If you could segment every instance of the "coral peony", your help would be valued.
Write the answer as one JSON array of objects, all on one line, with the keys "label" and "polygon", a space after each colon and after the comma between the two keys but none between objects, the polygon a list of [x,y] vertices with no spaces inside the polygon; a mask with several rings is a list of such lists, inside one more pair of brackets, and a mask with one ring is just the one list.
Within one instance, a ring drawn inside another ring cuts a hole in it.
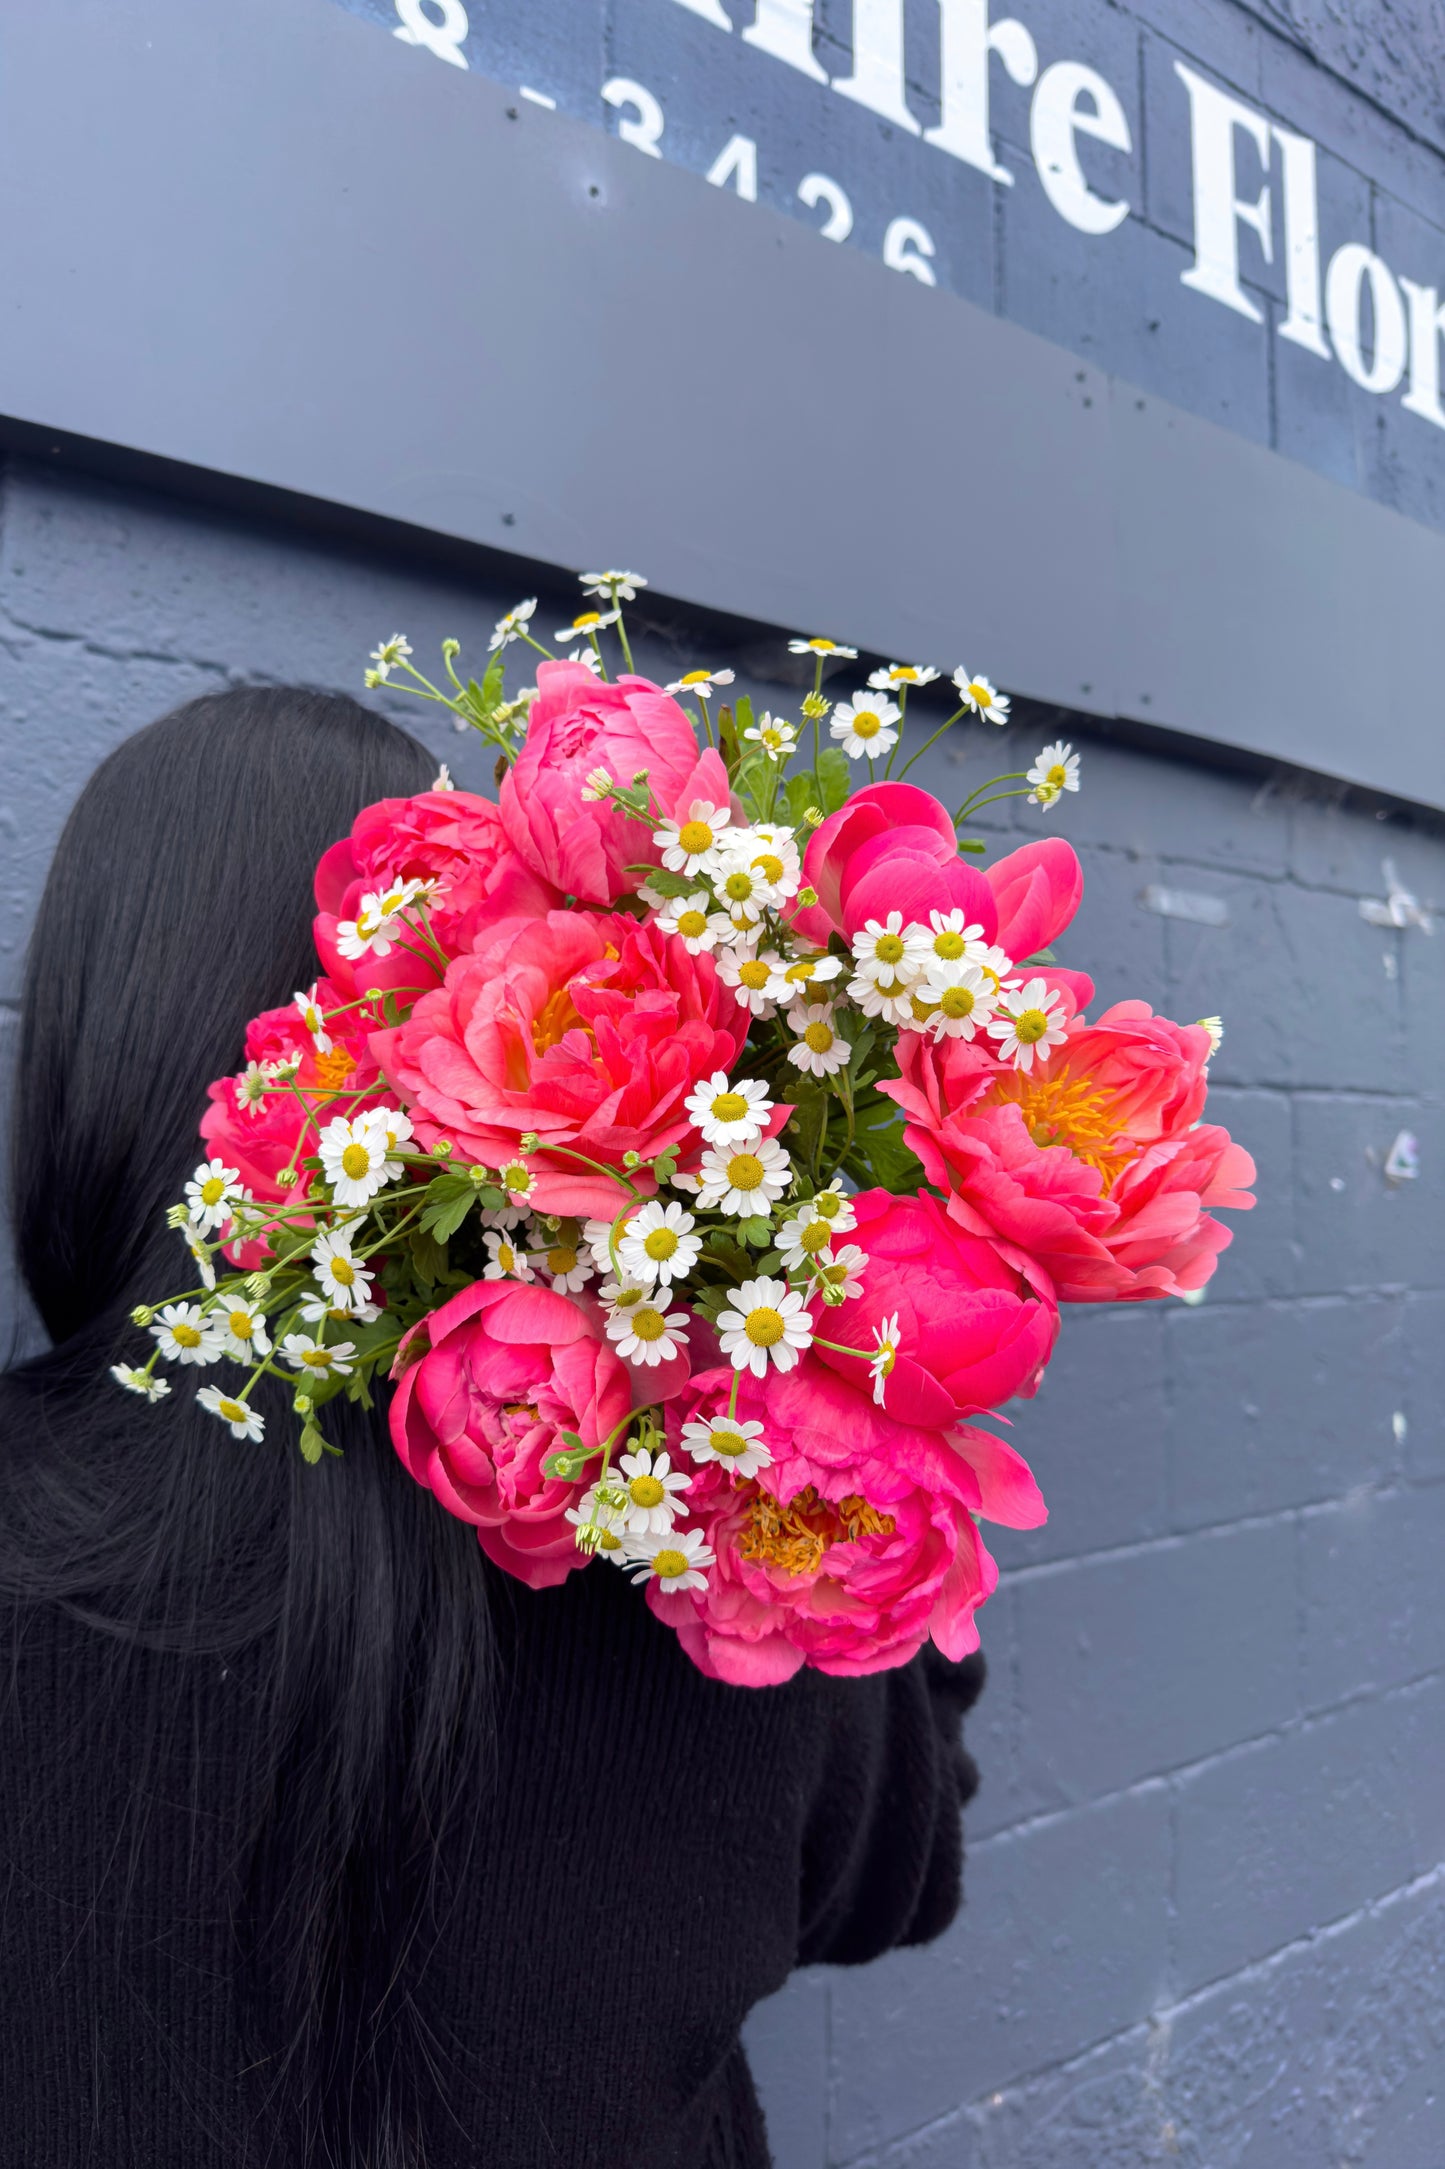
[{"label": "coral peony", "polygon": [[452,1514],[476,1526],[482,1547],[496,1563],[536,1588],[554,1585],[587,1561],[565,1516],[585,1487],[543,1474],[543,1460],[557,1449],[559,1430],[573,1430],[588,1446],[603,1442],[626,1419],[631,1401],[631,1377],[588,1310],[551,1290],[496,1280],[471,1284],[422,1321],[404,1341],[397,1365],[403,1371],[389,1412],[392,1440],[404,1465]]},{"label": "coral peony", "polygon": [[1063,1301],[1117,1301],[1178,1294],[1204,1285],[1232,1234],[1212,1217],[1214,1209],[1251,1207],[1254,1163],[1222,1127],[1198,1123],[1207,1093],[1208,1032],[1154,1016],[1146,1003],[1119,1003],[1091,1025],[1076,1018],[1063,1044],[1027,1074],[1000,1064],[984,1043],[907,1037],[899,1041],[900,1080],[880,1086],[905,1110],[905,1138],[934,1184],[947,1193],[949,1215],[968,1232],[993,1238],[1039,1288]]},{"label": "coral peony", "polygon": [[600,767],[624,786],[646,768],[655,803],[665,818],[698,798],[726,807],[730,789],[725,765],[714,750],[699,754],[693,725],[675,700],[649,680],[626,674],[613,683],[601,682],[579,663],[542,662],[524,744],[501,789],[500,810],[507,834],[519,855],[543,879],[585,904],[605,905],[635,890],[642,878],[628,868],[661,863],[650,823],[625,817],[613,804],[582,799],[589,774]]},{"label": "coral peony", "polygon": [[793,923],[805,938],[824,945],[834,930],[850,940],[867,922],[900,910],[905,920],[927,924],[930,911],[962,908],[988,941],[995,940],[997,921],[995,894],[983,874],[960,858],[953,821],[939,801],[914,785],[884,782],[862,788],[816,830],[808,844],[803,865],[804,882],[818,893],[818,905],[797,910]]},{"label": "coral peony", "polygon": [[[353,1008],[334,1020],[326,1031],[331,1046],[319,1051],[295,1003],[259,1014],[247,1028],[245,1051],[248,1065],[297,1064],[289,1086],[251,1098],[245,1079],[228,1075],[208,1086],[209,1105],[199,1127],[209,1149],[238,1170],[241,1183],[260,1201],[293,1201],[305,1195],[310,1178],[302,1168],[297,1187],[283,1192],[277,1179],[281,1172],[315,1150],[321,1129],[337,1112],[349,1115],[392,1100],[366,1044],[370,1021]],[[339,1006],[345,999],[329,981],[317,981],[314,999],[320,1011]],[[259,1246],[249,1243],[237,1261],[249,1270],[261,1261]]]},{"label": "coral peony", "polygon": [[587,1162],[620,1170],[628,1151],[648,1160],[693,1135],[685,1100],[700,1080],[730,1067],[745,1039],[748,1017],[718,979],[713,960],[626,916],[556,911],[519,931],[501,928],[489,944],[449,966],[444,985],[421,998],[406,1024],[372,1036],[371,1047],[427,1143],[444,1134],[472,1161],[498,1168],[519,1158],[521,1136],[536,1133],[541,1149],[526,1156],[536,1178],[533,1202],[543,1212],[612,1218],[624,1199],[620,1184]]},{"label": "coral peony", "polygon": [[449,957],[469,951],[482,928],[502,920],[538,917],[561,903],[562,894],[521,859],[509,843],[497,805],[477,795],[453,790],[429,791],[407,799],[384,799],[361,810],[349,835],[324,854],[315,877],[317,949],[330,981],[350,1000],[370,987],[420,990],[439,983],[444,965],[431,946],[413,934],[398,934],[386,958],[371,953],[358,962],[343,957],[337,945],[337,922],[356,921],[363,896],[412,878],[437,880],[439,887],[427,919],[437,946]]},{"label": "coral peony", "polygon": [[[941,1430],[962,1418],[1036,1392],[1059,1328],[1056,1308],[1026,1293],[1020,1274],[987,1239],[964,1232],[927,1191],[908,1199],[874,1188],[851,1199],[857,1223],[846,1238],[864,1251],[863,1292],[836,1309],[818,1311],[816,1330],[831,1342],[873,1350],[878,1327],[898,1316],[900,1352],[882,1386],[884,1407],[898,1422]],[[818,1347],[820,1359],[868,1390],[867,1361]]]},{"label": "coral peony", "polygon": [[[704,1672],[737,1684],[762,1686],[787,1679],[805,1663],[834,1674],[859,1675],[903,1663],[930,1637],[953,1659],[979,1644],[973,1615],[995,1586],[997,1571],[975,1528],[975,1513],[1023,1527],[1045,1519],[1044,1505],[1023,1459],[993,1435],[964,1426],[947,1433],[913,1429],[875,1407],[868,1395],[809,1356],[789,1374],[741,1384],[735,1415],[760,1422],[774,1460],[760,1477],[738,1482],[714,1461],[697,1468],[688,1498],[688,1527],[700,1527],[717,1557],[704,1590],[666,1595],[650,1582],[648,1600]],[[668,1415],[668,1436],[680,1456],[683,1424],[694,1418],[715,1419],[728,1409],[735,1373],[718,1368],[694,1379]]]}]

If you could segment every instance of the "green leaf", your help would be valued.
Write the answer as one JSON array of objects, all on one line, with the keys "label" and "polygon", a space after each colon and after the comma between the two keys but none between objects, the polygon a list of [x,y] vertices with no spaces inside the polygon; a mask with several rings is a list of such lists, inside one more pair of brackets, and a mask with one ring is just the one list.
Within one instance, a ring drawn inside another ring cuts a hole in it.
[{"label": "green leaf", "polygon": [[1058,963],[1056,953],[1050,948],[1045,948],[1016,963],[1015,970],[1022,969],[1035,965],[1049,965]]},{"label": "green leaf", "polygon": [[826,815],[836,811],[847,801],[851,786],[851,770],[847,757],[839,747],[825,747],[820,754],[817,773],[820,796],[817,802]]},{"label": "green leaf", "polygon": [[754,727],[754,713],[750,697],[743,694],[735,703],[736,730],[740,740],[746,731]]},{"label": "green leaf", "polygon": [[984,841],[973,839],[960,839],[958,847],[961,852],[982,855],[986,852],[987,846]]},{"label": "green leaf", "polygon": [[811,768],[790,773],[786,785],[784,795],[788,824],[796,829],[802,829],[806,810],[820,801],[817,779]]},{"label": "green leaf", "polygon": [[433,1287],[446,1271],[449,1263],[446,1246],[438,1241],[430,1231],[419,1230],[409,1239],[414,1271],[424,1286]]},{"label": "green leaf", "polygon": [[895,1194],[911,1194],[925,1183],[924,1168],[904,1142],[902,1113],[892,1101],[877,1095],[857,1112],[855,1120],[855,1142],[844,1163],[865,1188],[873,1182]]},{"label": "green leaf", "polygon": [[420,1222],[421,1233],[433,1236],[438,1244],[445,1244],[461,1225],[478,1198],[478,1190],[469,1177],[444,1173],[434,1178],[427,1188],[425,1205]]},{"label": "green leaf", "polygon": [[772,1242],[772,1224],[768,1215],[755,1215],[741,1221],[738,1225],[738,1234],[742,1241],[753,1249],[763,1249]]},{"label": "green leaf", "polygon": [[668,869],[643,866],[633,870],[645,872],[647,886],[666,898],[684,897],[694,892],[701,884],[697,876],[690,877]]},{"label": "green leaf", "polygon": [[319,1464],[326,1447],[326,1442],[320,1431],[309,1422],[304,1425],[300,1435],[299,1446],[303,1459],[313,1466]]}]

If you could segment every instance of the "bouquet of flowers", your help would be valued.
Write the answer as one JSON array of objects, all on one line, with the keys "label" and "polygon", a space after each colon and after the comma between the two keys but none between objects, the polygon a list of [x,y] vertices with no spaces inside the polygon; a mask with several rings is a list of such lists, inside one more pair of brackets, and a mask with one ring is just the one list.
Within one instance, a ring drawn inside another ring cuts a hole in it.
[{"label": "bouquet of flowers", "polygon": [[[390,1432],[406,1469],[476,1531],[490,1560],[536,1587],[599,1561],[629,1572],[702,1670],[741,1685],[779,1682],[804,1664],[851,1675],[903,1663],[929,1637],[952,1658],[978,1645],[974,1615],[997,1581],[978,1520],[1032,1527],[1046,1511],[1026,1462],[984,1418],[1037,1389],[1056,1340],[1060,1303],[1156,1299],[1200,1289],[1230,1238],[1214,1212],[1252,1204],[1250,1157],[1202,1115],[1218,1020],[1181,1027],[1128,1000],[1087,1021],[1092,982],[1053,958],[1083,891],[1069,844],[1043,837],[983,867],[984,844],[958,831],[995,797],[1021,794],[1045,811],[1078,787],[1078,759],[1065,744],[971,794],[956,813],[906,779],[906,701],[940,673],[895,663],[830,703],[823,674],[856,652],[821,638],[790,643],[816,667],[795,721],[730,698],[731,671],[692,670],[664,689],[634,672],[623,610],[641,577],[612,571],[583,580],[591,604],[547,652],[525,601],[497,624],[483,680],[461,679],[445,642],[446,687],[421,676],[401,635],[380,645],[367,675],[443,703],[497,751],[497,801],[451,786],[367,807],[316,869],[318,979],[246,1028],[245,1069],[210,1086],[203,1161],[171,1216],[192,1255],[194,1287],[134,1319],[156,1342],[148,1363],[114,1375],[153,1400],[170,1390],[156,1364],[242,1370],[197,1396],[239,1439],[260,1440],[259,1378],[287,1379],[308,1462],[327,1454],[325,1404],[391,1379]],[[1008,699],[962,669],[946,728],[1007,720]],[[506,661],[536,651],[535,685],[507,697]]]}]

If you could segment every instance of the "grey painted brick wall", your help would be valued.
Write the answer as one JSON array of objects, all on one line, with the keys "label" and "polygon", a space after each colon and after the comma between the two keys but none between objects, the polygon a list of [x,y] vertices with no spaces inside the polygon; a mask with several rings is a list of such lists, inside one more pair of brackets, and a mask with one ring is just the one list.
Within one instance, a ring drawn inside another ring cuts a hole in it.
[{"label": "grey painted brick wall", "polygon": [[[1083,852],[1090,888],[1068,950],[1096,970],[1103,1000],[1135,993],[1186,1019],[1220,1009],[1230,1029],[1216,1067],[1216,1106],[1260,1160],[1261,1197],[1203,1303],[1072,1312],[1044,1395],[1017,1420],[1054,1512],[1043,1531],[997,1538],[1005,1577],[983,1620],[992,1681],[969,1731],[985,1783],[970,1817],[967,1909],[944,1941],[859,1971],[809,1972],[756,2014],[748,2031],[782,2169],[1308,2169],[1440,2169],[1445,2156],[1445,1407],[1445,933],[1380,930],[1358,908],[1385,891],[1384,858],[1421,901],[1445,910],[1445,837],[1402,818],[1384,819],[1296,776],[1237,777],[1083,736],[1085,789],[1059,822]],[[425,567],[87,480],[12,466],[0,485],[0,1015],[12,1016],[26,928],[60,822],[88,770],[121,737],[188,694],[251,677],[356,688],[367,648],[398,627],[424,652],[453,631],[476,653],[497,610],[516,598]],[[945,793],[970,764],[1033,748],[1053,718],[1033,717],[933,755],[930,779]],[[1151,886],[1209,895],[1226,908],[1217,927],[1157,916],[1139,901]],[[485,780],[471,746],[393,701],[466,782]],[[1402,1128],[1420,1139],[1419,1179],[1391,1187],[1382,1166]],[[645,652],[659,672],[681,651],[657,632]]]}]

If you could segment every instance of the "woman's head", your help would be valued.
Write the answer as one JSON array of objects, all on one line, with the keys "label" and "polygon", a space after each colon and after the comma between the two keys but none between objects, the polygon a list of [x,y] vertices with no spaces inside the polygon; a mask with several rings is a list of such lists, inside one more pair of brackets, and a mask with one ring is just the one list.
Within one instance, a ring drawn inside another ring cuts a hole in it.
[{"label": "woman's head", "polygon": [[[418,2136],[442,2078],[419,2030],[412,1991],[434,1941],[433,1877],[439,1836],[476,1795],[490,1760],[490,1618],[483,1563],[471,1532],[432,1505],[396,1462],[381,1414],[338,1403],[328,1426],[344,1456],[310,1469],[295,1450],[287,1392],[277,1386],[264,1445],[233,1445],[180,1384],[157,1409],[139,1406],[104,1375],[122,1345],[134,1348],[129,1306],[174,1292],[186,1260],[164,1217],[195,1163],[207,1082],[239,1066],[247,1019],[313,980],[312,871],[365,803],[426,790],[433,764],[418,743],[348,698],[259,688],[196,700],[128,739],[93,775],[66,825],[43,897],[29,956],[12,1148],[19,1261],[54,1346],[8,1377],[0,1410],[0,1597],[19,1607],[59,1603],[110,1634],[118,1667],[139,1650],[254,1650],[265,1686],[248,1739],[249,1767],[226,1776],[234,1795],[207,1808],[236,1814],[251,1865],[236,1920],[256,2048],[300,2160],[395,2169],[421,2161]],[[136,1687],[119,1678],[108,1704],[128,1723]],[[144,1736],[164,1740],[167,1712],[147,1715]],[[144,1842],[144,1801],[135,1800],[131,1843]]]},{"label": "woman's head", "polygon": [[238,1067],[246,1020],[315,978],[311,881],[316,862],[369,801],[425,790],[434,765],[418,742],[351,699],[292,688],[254,688],[201,697],[124,741],[93,774],[68,819],[46,884],[29,953],[14,1122],[13,1196],[20,1265],[51,1339],[62,1342],[131,1300],[138,1275],[154,1259],[161,1276],[181,1258],[163,1218],[200,1150],[196,1132],[209,1080]]}]

